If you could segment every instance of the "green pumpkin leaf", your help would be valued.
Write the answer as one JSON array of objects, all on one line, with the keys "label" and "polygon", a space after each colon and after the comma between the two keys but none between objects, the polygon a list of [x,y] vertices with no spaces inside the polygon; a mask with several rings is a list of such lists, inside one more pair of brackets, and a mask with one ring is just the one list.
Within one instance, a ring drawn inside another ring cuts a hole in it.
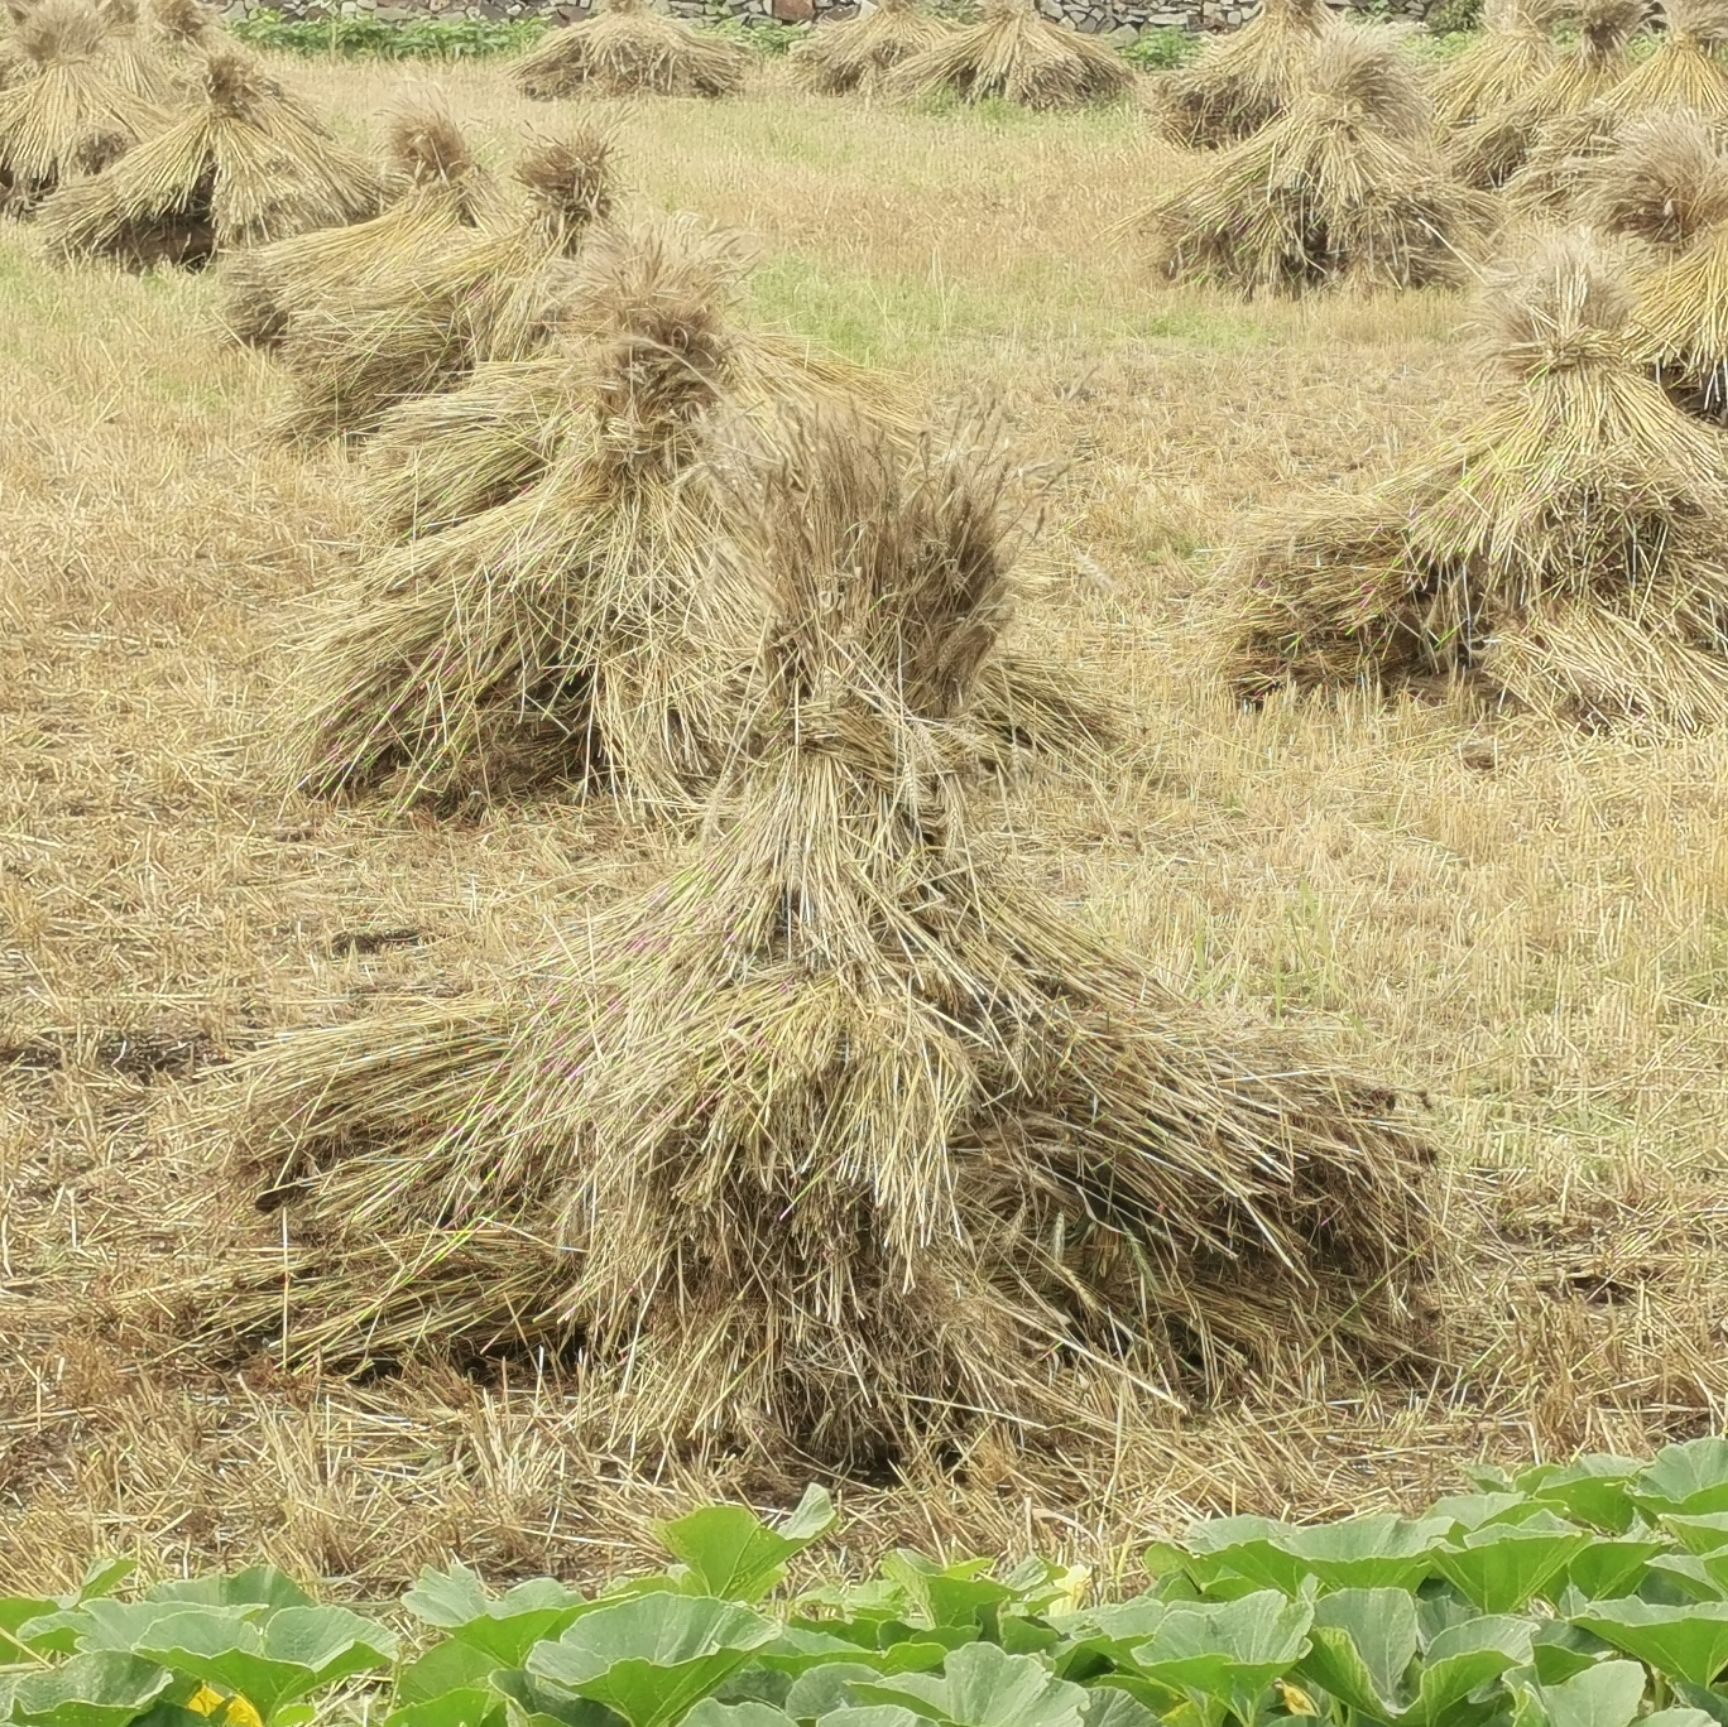
[{"label": "green pumpkin leaf", "polygon": [[1519,1727],[1631,1727],[1643,1702],[1647,1675],[1635,1662],[1605,1660],[1553,1686],[1527,1681],[1515,1686],[1519,1700],[1514,1719]]},{"label": "green pumpkin leaf", "polygon": [[10,1720],[32,1727],[122,1727],[143,1717],[175,1685],[175,1676],[156,1663],[127,1653],[105,1651],[76,1655],[57,1667],[21,1675],[12,1686]]},{"label": "green pumpkin leaf", "polygon": [[[1664,1551],[1665,1543],[1653,1532],[1595,1538],[1570,1559],[1563,1574],[1565,1584],[1575,1589],[1588,1601],[1603,1600],[1635,1592],[1651,1561]],[[1555,1590],[1544,1586],[1545,1599],[1554,1599]]]},{"label": "green pumpkin leaf", "polygon": [[526,1672],[550,1686],[603,1705],[636,1727],[658,1727],[681,1718],[696,1702],[715,1691],[731,1672],[779,1634],[779,1626],[740,1604],[707,1597],[651,1595],[596,1609],[578,1618],[557,1642],[541,1643],[528,1654]]},{"label": "green pumpkin leaf", "polygon": [[1419,1649],[1415,1598],[1402,1590],[1343,1590],[1316,1601],[1309,1649],[1294,1668],[1299,1678],[1314,1683],[1358,1712],[1379,1719],[1392,1719],[1406,1707],[1406,1677]]},{"label": "green pumpkin leaf", "polygon": [[1708,1437],[1665,1447],[1632,1486],[1633,1499],[1640,1505],[1656,1513],[1676,1513],[1697,1517],[1728,1511],[1728,1438]]},{"label": "green pumpkin leaf", "polygon": [[797,1727],[796,1720],[782,1709],[757,1701],[722,1703],[710,1697],[698,1702],[683,1718],[682,1727]]},{"label": "green pumpkin leaf", "polygon": [[581,1612],[592,1606],[580,1593],[549,1577],[520,1583],[499,1597],[490,1596],[477,1573],[459,1562],[442,1572],[429,1567],[422,1571],[414,1587],[403,1596],[403,1606],[423,1622],[450,1630],[454,1636],[485,1651],[499,1667],[518,1666],[535,1643],[557,1637]]},{"label": "green pumpkin leaf", "polygon": [[838,1518],[829,1493],[811,1485],[794,1511],[775,1526],[766,1523],[746,1507],[729,1505],[707,1507],[677,1520],[656,1525],[656,1534],[674,1557],[687,1566],[692,1579],[703,1592],[720,1598],[746,1602],[760,1601],[783,1581],[788,1561],[830,1532]]},{"label": "green pumpkin leaf", "polygon": [[859,1703],[903,1706],[926,1718],[956,1727],[1083,1727],[1087,1693],[1080,1687],[1057,1678],[1037,1658],[1011,1655],[988,1643],[973,1643],[951,1653],[941,1675],[907,1674],[851,1686]]},{"label": "green pumpkin leaf", "polygon": [[1704,1602],[1677,1607],[1651,1604],[1633,1597],[1594,1605],[1572,1616],[1572,1623],[1669,1677],[1701,1685],[1709,1685],[1728,1663],[1728,1602]]},{"label": "green pumpkin leaf", "polygon": [[1149,1639],[1132,1652],[1132,1673],[1168,1690],[1220,1704],[1246,1724],[1255,1718],[1258,1702],[1272,1682],[1294,1666],[1306,1650],[1314,1611],[1311,1605],[1268,1591],[1222,1603],[1175,1604],[1170,1607]]},{"label": "green pumpkin leaf", "polygon": [[1489,1525],[1435,1550],[1435,1568],[1477,1607],[1490,1614],[1510,1613],[1526,1606],[1591,1542],[1591,1534],[1543,1512],[1523,1523]]},{"label": "green pumpkin leaf", "polygon": [[385,1715],[383,1727],[494,1727],[504,1719],[506,1701],[492,1688],[477,1685],[451,1689],[434,1696],[399,1706]]},{"label": "green pumpkin leaf", "polygon": [[394,1692],[397,1702],[406,1706],[428,1701],[446,1693],[476,1687],[484,1688],[489,1677],[503,1665],[481,1648],[453,1636],[433,1646],[401,1668],[396,1677]]},{"label": "green pumpkin leaf", "polygon": [[1568,1517],[1613,1533],[1624,1533],[1633,1523],[1637,1511],[1629,1489],[1643,1466],[1636,1461],[1605,1454],[1587,1454],[1564,1466],[1543,1465],[1519,1475],[1515,1485],[1535,1502],[1553,1508]]}]

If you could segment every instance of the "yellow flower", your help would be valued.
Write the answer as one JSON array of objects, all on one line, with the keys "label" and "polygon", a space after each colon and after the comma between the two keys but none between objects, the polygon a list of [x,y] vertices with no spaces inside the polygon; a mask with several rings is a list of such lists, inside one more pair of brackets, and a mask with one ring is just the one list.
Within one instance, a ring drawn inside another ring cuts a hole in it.
[{"label": "yellow flower", "polygon": [[1317,1717],[1319,1712],[1311,1697],[1298,1686],[1288,1680],[1280,1680],[1277,1685],[1284,1704],[1289,1714],[1293,1716]]},{"label": "yellow flower", "polygon": [[213,1718],[219,1717],[226,1727],[264,1727],[260,1715],[247,1699],[238,1695],[226,1696],[205,1683],[187,1702],[186,1707],[197,1714]]}]

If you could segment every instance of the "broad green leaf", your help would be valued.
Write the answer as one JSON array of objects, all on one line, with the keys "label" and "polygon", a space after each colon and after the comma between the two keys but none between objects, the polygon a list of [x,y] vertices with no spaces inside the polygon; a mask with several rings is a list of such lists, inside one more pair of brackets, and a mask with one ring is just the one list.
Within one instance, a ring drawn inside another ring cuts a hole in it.
[{"label": "broad green leaf", "polygon": [[1717,1727],[1715,1716],[1693,1707],[1674,1706],[1655,1711],[1641,1719],[1638,1727]]},{"label": "broad green leaf", "polygon": [[87,1568],[76,1592],[75,1599],[80,1603],[93,1599],[110,1596],[138,1570],[137,1559],[121,1557],[94,1560]]},{"label": "broad green leaf", "polygon": [[[1532,1660],[1535,1625],[1528,1619],[1487,1615],[1452,1626],[1433,1637],[1426,1649],[1418,1681],[1416,1705],[1408,1712],[1410,1720],[1424,1727],[1437,1727],[1444,1721],[1457,1719],[1456,1712],[1472,1694]],[[1483,1712],[1491,1713],[1499,1700]]]},{"label": "broad green leaf", "polygon": [[1263,1517],[1244,1515],[1201,1520],[1190,1526],[1184,1543],[1154,1542],[1142,1551],[1142,1561],[1148,1573],[1158,1580],[1173,1576],[1187,1576],[1208,1589],[1233,1568],[1230,1555],[1238,1549],[1264,1544],[1289,1530],[1289,1525]]},{"label": "broad green leaf", "polygon": [[1593,1634],[1566,1620],[1532,1621],[1531,1661],[1536,1677],[1542,1684],[1551,1685],[1560,1682],[1616,1653],[1612,1646]]},{"label": "broad green leaf", "polygon": [[860,1703],[904,1706],[931,1720],[957,1727],[1083,1727],[1087,1692],[1056,1677],[1036,1658],[1010,1655],[988,1643],[974,1643],[953,1652],[940,1675],[912,1674],[853,1684],[852,1691]]},{"label": "broad green leaf", "polygon": [[1728,1546],[1728,1513],[1718,1512],[1701,1516],[1666,1514],[1660,1518],[1662,1527],[1672,1533],[1686,1551],[1702,1557]]},{"label": "broad green leaf", "polygon": [[713,1692],[729,1674],[779,1633],[779,1626],[742,1605],[713,1598],[655,1595],[598,1609],[579,1617],[558,1642],[538,1644],[525,1663],[527,1673],[558,1688],[608,1707],[636,1727],[655,1727],[681,1718],[697,1701]]},{"label": "broad green leaf", "polygon": [[1125,1691],[1108,1687],[1099,1687],[1089,1690],[1083,1713],[1084,1727],[1159,1727],[1160,1717],[1144,1703]]},{"label": "broad green leaf", "polygon": [[772,1641],[756,1651],[753,1660],[771,1670],[796,1675],[822,1665],[839,1663],[867,1665],[874,1673],[938,1669],[949,1651],[942,1643],[914,1638],[895,1642],[883,1648],[866,1647],[827,1632],[804,1627],[787,1626]]},{"label": "broad green leaf", "polygon": [[523,1669],[504,1669],[494,1673],[488,1683],[505,1701],[508,1727],[621,1727],[620,1717],[599,1702],[562,1693],[542,1684]]},{"label": "broad green leaf", "polygon": [[1648,1560],[1644,1573],[1642,1597],[1669,1603],[1721,1601],[1728,1592],[1724,1582],[1724,1560],[1728,1560],[1728,1553],[1716,1553],[1701,1557],[1685,1553],[1665,1552]]},{"label": "broad green leaf", "polygon": [[1572,1518],[1613,1533],[1625,1533],[1637,1515],[1630,1489],[1642,1466],[1634,1461],[1606,1454],[1591,1454],[1579,1457],[1567,1466],[1542,1465],[1517,1477],[1516,1486],[1535,1501],[1551,1507]]},{"label": "broad green leaf", "polygon": [[1728,1511],[1728,1439],[1709,1437],[1665,1447],[1633,1484],[1633,1496],[1638,1504],[1657,1512],[1678,1513],[1696,1517]]},{"label": "broad green leaf", "polygon": [[797,1727],[796,1720],[782,1709],[757,1701],[721,1703],[710,1697],[698,1702],[683,1718],[683,1727]]},{"label": "broad green leaf", "polygon": [[1150,1595],[1143,1595],[1124,1602],[1096,1606],[1076,1614],[1060,1616],[1053,1621],[1054,1626],[1071,1648],[1091,1650],[1112,1660],[1127,1660],[1133,1650],[1149,1638],[1171,1609],[1170,1605]]},{"label": "broad green leaf", "polygon": [[493,1727],[504,1718],[506,1702],[496,1691],[484,1686],[468,1686],[448,1690],[431,1697],[397,1707],[384,1716],[384,1727]]},{"label": "broad green leaf", "polygon": [[834,1528],[837,1516],[829,1494],[818,1486],[809,1487],[797,1508],[777,1525],[769,1525],[744,1506],[728,1505],[706,1507],[678,1520],[656,1525],[656,1533],[673,1556],[688,1567],[692,1578],[708,1595],[751,1603],[763,1599],[783,1580],[788,1561]]},{"label": "broad green leaf", "polygon": [[166,1582],[150,1590],[144,1598],[149,1602],[261,1609],[250,1617],[264,1617],[286,1608],[310,1608],[316,1605],[312,1597],[290,1578],[272,1566],[257,1566],[226,1577],[219,1574]]},{"label": "broad green leaf", "polygon": [[136,1645],[138,1654],[221,1689],[247,1698],[267,1725],[284,1706],[338,1681],[389,1664],[395,1647],[393,1634],[374,1622],[338,1607],[287,1607],[274,1612],[261,1624],[237,1618],[230,1612],[190,1606],[157,1621]]},{"label": "broad green leaf", "polygon": [[1507,1613],[1523,1608],[1591,1542],[1591,1534],[1543,1513],[1524,1523],[1489,1525],[1437,1549],[1433,1555],[1436,1568],[1475,1605],[1489,1613]]},{"label": "broad green leaf", "polygon": [[973,1558],[941,1566],[921,1555],[902,1550],[891,1555],[881,1563],[884,1576],[900,1586],[912,1610],[932,1627],[956,1627],[972,1630],[991,1622],[1001,1606],[1013,1599],[1013,1591],[1006,1584],[988,1575],[990,1560]]},{"label": "broad green leaf", "polygon": [[1287,1600],[1275,1592],[1264,1592],[1228,1602],[1171,1605],[1149,1639],[1132,1652],[1133,1673],[1159,1686],[1222,1704],[1245,1723],[1253,1721],[1258,1700],[1273,1680],[1291,1668],[1304,1653],[1314,1608],[1308,1603]]},{"label": "broad green leaf", "polygon": [[401,1668],[396,1676],[394,1695],[399,1704],[412,1705],[433,1699],[445,1693],[484,1685],[489,1676],[501,1666],[486,1650],[452,1637],[433,1646]]},{"label": "broad green leaf", "polygon": [[841,1707],[815,1719],[817,1727],[923,1727],[924,1717],[900,1705],[857,1705]]},{"label": "broad green leaf", "polygon": [[1673,1694],[1680,1704],[1707,1716],[1720,1727],[1728,1727],[1728,1698],[1708,1687],[1696,1686],[1683,1681],[1674,1681],[1671,1688]]},{"label": "broad green leaf", "polygon": [[446,1571],[424,1568],[413,1589],[403,1596],[403,1606],[423,1622],[449,1630],[458,1638],[486,1651],[499,1667],[518,1666],[535,1643],[558,1636],[589,1605],[580,1593],[549,1577],[518,1584],[500,1597],[489,1596],[478,1574],[459,1562]]},{"label": "broad green leaf", "polygon": [[1251,1540],[1231,1549],[1225,1557],[1229,1567],[1262,1586],[1293,1597],[1309,1576],[1328,1589],[1388,1587],[1414,1590],[1433,1570],[1432,1551],[1449,1533],[1452,1525],[1445,1519],[1411,1521],[1389,1514],[1377,1514],[1326,1525],[1286,1529],[1263,1540]]},{"label": "broad green leaf", "polygon": [[1520,1727],[1630,1727],[1642,1704],[1647,1677],[1635,1662],[1609,1661],[1597,1664],[1560,1683],[1546,1686],[1528,1680],[1516,1686],[1520,1701],[1514,1717]]},{"label": "broad green leaf", "polygon": [[1540,1510],[1540,1504],[1521,1492],[1507,1491],[1451,1496],[1438,1500],[1428,1515],[1435,1520],[1444,1519],[1454,1524],[1455,1530],[1471,1530],[1497,1523],[1522,1521]]},{"label": "broad green leaf", "polygon": [[1387,1720],[1402,1712],[1407,1702],[1405,1680],[1419,1647],[1415,1598],[1402,1590],[1342,1590],[1316,1601],[1309,1648],[1295,1668],[1298,1676],[1317,1685],[1361,1713]]},{"label": "broad green leaf", "polygon": [[[1563,1574],[1565,1583],[1576,1589],[1587,1601],[1606,1600],[1623,1593],[1634,1593],[1651,1560],[1664,1551],[1665,1545],[1658,1535],[1650,1532],[1592,1539],[1570,1559]],[[1554,1591],[1544,1588],[1545,1597],[1552,1600]]]},{"label": "broad green leaf", "polygon": [[106,1651],[78,1655],[51,1669],[29,1673],[17,1679],[12,1688],[11,1720],[34,1727],[121,1727],[144,1716],[175,1685],[175,1677],[156,1663],[130,1654]]},{"label": "broad green leaf", "polygon": [[1703,1602],[1679,1607],[1655,1605],[1633,1598],[1595,1604],[1572,1617],[1574,1623],[1667,1676],[1707,1686],[1728,1662],[1728,1602]]},{"label": "broad green leaf", "polygon": [[882,1677],[875,1668],[861,1663],[850,1665],[837,1663],[810,1670],[794,1680],[785,1700],[786,1711],[801,1720],[822,1717],[855,1704],[851,1688],[856,1683],[872,1684]]},{"label": "broad green leaf", "polygon": [[59,1619],[76,1621],[80,1648],[129,1653],[147,1644],[161,1624],[190,1614],[219,1619],[239,1636],[239,1628],[261,1609],[254,1606],[200,1607],[179,1600],[144,1600],[128,1602],[97,1598]]}]

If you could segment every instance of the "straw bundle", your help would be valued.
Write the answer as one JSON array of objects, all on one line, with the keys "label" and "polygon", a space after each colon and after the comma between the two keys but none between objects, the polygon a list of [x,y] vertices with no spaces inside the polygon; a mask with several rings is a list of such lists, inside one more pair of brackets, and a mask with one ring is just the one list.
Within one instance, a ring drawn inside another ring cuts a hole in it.
[{"label": "straw bundle", "polygon": [[[736,356],[723,311],[727,259],[669,227],[599,246],[582,281],[593,333],[562,357],[559,402],[544,401],[556,430],[537,473],[518,467],[516,488],[494,487],[492,506],[379,552],[325,635],[309,644],[305,714],[292,731],[297,776],[320,794],[365,788],[398,773],[404,800],[511,781],[593,780],[649,802],[679,801],[714,770],[709,748],[724,726],[726,630],[744,611],[713,574],[713,514],[702,487],[691,482],[702,431],[726,388]],[[502,434],[493,452],[479,438],[482,474],[509,470],[517,454]]]},{"label": "straw bundle", "polygon": [[1451,179],[1428,140],[1428,112],[1419,87],[1394,42],[1371,30],[1335,27],[1313,48],[1306,81],[1283,115],[1250,138],[1212,156],[1155,204],[1145,217],[1161,267],[1173,277],[1215,280],[1249,294],[1295,292],[1345,282],[1360,288],[1409,287],[1455,280],[1493,219],[1489,202]]},{"label": "straw bundle", "polygon": [[577,127],[560,136],[537,139],[525,150],[513,173],[525,196],[507,219],[477,234],[452,237],[441,251],[369,287],[361,287],[298,318],[280,352],[296,379],[296,393],[279,426],[284,435],[302,439],[369,434],[393,404],[453,387],[484,361],[527,357],[543,346],[556,325],[560,301],[569,291],[563,273],[613,206],[612,148],[605,133]]},{"label": "straw bundle", "polygon": [[179,59],[209,52],[226,42],[227,34],[218,14],[201,0],[148,0],[141,22],[147,40],[172,58]]},{"label": "straw bundle", "polygon": [[922,9],[917,0],[878,0],[871,10],[856,19],[816,29],[793,48],[788,60],[796,83],[821,94],[841,94],[856,91],[875,92],[892,70],[902,62],[938,44],[949,33],[946,24]]},{"label": "straw bundle", "polygon": [[282,91],[255,60],[238,49],[221,46],[203,59],[197,105],[94,179],[62,191],[44,208],[42,222],[51,250],[66,258],[107,256],[138,267],[164,262],[198,266],[217,253],[365,218],[376,211],[381,192],[377,174],[365,160],[336,142],[318,120]]},{"label": "straw bundle", "polygon": [[1629,354],[1625,283],[1593,244],[1575,234],[1550,243],[1528,274],[1504,289],[1490,308],[1503,378],[1480,419],[1365,499],[1331,495],[1272,525],[1232,560],[1243,611],[1230,668],[1242,693],[1255,699],[1278,685],[1466,677],[1490,692],[1543,712],[1595,721],[1638,715],[1697,725],[1728,718],[1728,487],[1713,431],[1683,416]]},{"label": "straw bundle", "polygon": [[1329,24],[1326,0],[1263,0],[1258,14],[1238,30],[1209,40],[1193,64],[1170,72],[1157,82],[1154,109],[1158,129],[1173,142],[1191,148],[1218,148],[1248,137],[1279,116],[1304,84],[1311,50]]},{"label": "straw bundle", "polygon": [[1134,72],[1109,46],[1041,16],[1032,0],[983,0],[978,22],[949,32],[923,51],[902,61],[889,76],[886,88],[904,97],[928,97],[946,93],[967,101],[1000,99],[1038,110],[1069,109],[1113,101],[1125,96],[1134,84]]},{"label": "straw bundle", "polygon": [[1466,183],[1479,188],[1500,187],[1523,165],[1545,126],[1590,108],[1622,79],[1631,67],[1627,49],[1642,20],[1642,0],[1582,0],[1578,14],[1579,36],[1529,89],[1455,137],[1450,155],[1456,172]]},{"label": "straw bundle", "polygon": [[536,100],[554,100],[581,94],[616,96],[639,94],[716,97],[734,93],[743,83],[749,60],[743,48],[654,11],[644,0],[603,0],[603,9],[588,20],[553,31],[512,66],[512,77],[523,93]]},{"label": "straw bundle", "polygon": [[225,267],[227,327],[241,340],[259,346],[279,346],[296,314],[341,300],[344,296],[374,288],[398,272],[438,256],[453,235],[499,217],[503,209],[493,180],[476,162],[441,95],[429,89],[404,100],[391,114],[387,125],[387,184],[395,196],[382,215],[365,222],[293,236],[237,255]]},{"label": "straw bundle", "polygon": [[1648,120],[1629,132],[1620,150],[1602,166],[1591,189],[1591,203],[1598,220],[1662,245],[1663,253],[1636,278],[1631,340],[1634,356],[1651,368],[1675,401],[1690,413],[1728,425],[1728,155],[1720,135],[1695,118],[1666,117]]},{"label": "straw bundle", "polygon": [[1576,199],[1585,218],[1603,234],[1630,239],[1666,253],[1688,245],[1709,229],[1728,219],[1728,164],[1722,132],[1695,115],[1676,113],[1625,121],[1611,148],[1580,168]]},{"label": "straw bundle", "polygon": [[1625,115],[1641,115],[1670,110],[1689,110],[1712,120],[1728,119],[1728,65],[1722,54],[1728,43],[1728,0],[1660,0],[1668,28],[1659,35],[1653,53],[1635,65],[1601,97],[1609,111]]},{"label": "straw bundle", "polygon": [[0,202],[15,212],[30,209],[59,186],[96,173],[123,154],[143,135],[163,123],[159,111],[115,80],[107,44],[109,25],[89,0],[40,0],[14,24],[11,38],[18,58],[16,75],[0,94]]},{"label": "straw bundle", "polygon": [[212,1321],[217,1333],[270,1328],[287,1306],[292,1350],[355,1363],[441,1348],[542,1350],[611,1390],[617,1427],[652,1446],[716,1445],[864,1467],[993,1414],[1035,1430],[1070,1422],[1076,1371],[1183,1389],[1221,1389],[1244,1364],[1340,1345],[1383,1354],[1406,1324],[1401,1302],[1423,1258],[1426,1147],[1398,1123],[1391,1093],[1317,1067],[1284,1035],[1230,1028],[1175,997],[1024,885],[989,836],[970,832],[959,788],[969,696],[1011,612],[1000,463],[977,446],[908,459],[868,427],[802,425],[721,486],[728,552],[765,616],[728,773],[701,839],[660,887],[566,932],[554,955],[491,998],[400,1012],[288,1038],[253,1066],[251,1156],[297,1250],[284,1287],[242,1296]]},{"label": "straw bundle", "polygon": [[1464,51],[1438,68],[1428,86],[1436,124],[1446,134],[1464,130],[1520,98],[1554,66],[1555,52],[1549,33],[1554,8],[1549,0],[1489,0],[1484,9],[1484,29]]}]

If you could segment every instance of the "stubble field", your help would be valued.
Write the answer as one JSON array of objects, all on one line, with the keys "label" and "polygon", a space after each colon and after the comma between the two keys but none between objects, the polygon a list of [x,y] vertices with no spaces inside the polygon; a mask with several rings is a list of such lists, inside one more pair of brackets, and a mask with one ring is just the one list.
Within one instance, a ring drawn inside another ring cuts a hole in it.
[{"label": "stubble field", "polygon": [[[940,417],[959,403],[998,412],[1030,483],[1052,469],[1037,568],[1045,590],[1024,626],[1122,694],[1134,715],[1130,745],[1096,782],[1045,774],[989,793],[1053,896],[1124,937],[1176,988],[1245,1016],[1300,1018],[1339,1059],[1422,1094],[1444,1159],[1439,1195],[1446,1241],[1429,1367],[1369,1386],[1296,1369],[1216,1411],[1124,1400],[1095,1448],[1019,1455],[987,1432],[964,1458],[908,1462],[904,1478],[848,1488],[852,1541],[1111,1555],[1199,1509],[1334,1514],[1454,1485],[1470,1459],[1644,1446],[1719,1425],[1728,1374],[1720,1169],[1728,1121],[1728,859],[1722,739],[1575,733],[1435,699],[1237,709],[1212,674],[1214,552],[1255,507],[1330,477],[1373,474],[1478,387],[1461,296],[1249,305],[1158,284],[1120,224],[1167,174],[1169,158],[1132,113],[1073,119],[909,113],[797,96],[766,71],[738,102],[643,104],[616,112],[622,180],[642,208],[692,209],[753,238],[752,317],[901,373]],[[222,1174],[221,1064],[279,1028],[337,1017],[370,993],[473,980],[543,946],[547,925],[619,890],[666,842],[603,806],[540,802],[404,818],[283,796],[264,770],[279,684],[361,525],[352,469],[274,446],[263,430],[281,379],[220,335],[215,279],[52,270],[26,227],[0,227],[0,1518],[10,1572],[64,1582],[95,1552],[144,1550],[164,1565],[259,1558],[380,1591],[450,1551],[497,1572],[606,1573],[638,1553],[649,1517],[718,1492],[789,1504],[797,1484],[744,1467],[696,1472],[621,1453],[581,1399],[522,1365],[484,1381],[443,1368],[365,1384],[280,1375],[266,1360],[217,1372],[176,1339],[183,1293],[227,1254],[244,1206]],[[357,138],[409,75],[393,68],[286,65],[281,75]],[[493,160],[545,117],[487,67],[438,75]]]}]

